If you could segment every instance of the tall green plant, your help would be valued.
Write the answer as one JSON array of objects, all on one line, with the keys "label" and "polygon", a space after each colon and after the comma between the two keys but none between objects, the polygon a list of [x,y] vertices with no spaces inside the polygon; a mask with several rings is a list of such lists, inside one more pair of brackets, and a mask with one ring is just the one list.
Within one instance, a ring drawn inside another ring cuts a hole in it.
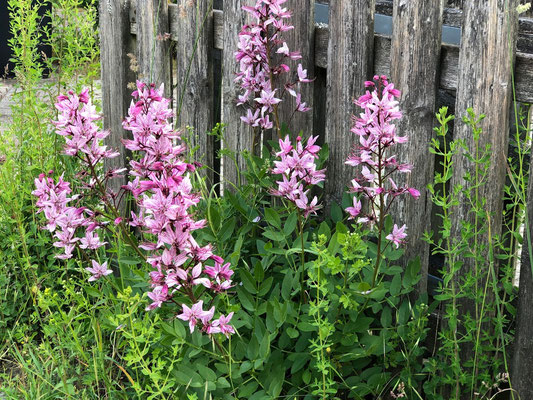
[{"label": "tall green plant", "polygon": [[[445,265],[442,271],[443,282],[439,293],[435,298],[443,303],[443,325],[439,332],[439,345],[426,367],[431,376],[425,385],[425,394],[435,399],[486,398],[492,395],[496,376],[504,371],[508,373],[506,349],[512,338],[508,333],[510,302],[514,295],[512,287],[512,265],[499,263],[499,259],[509,253],[502,240],[492,233],[495,229],[491,224],[491,216],[485,209],[485,200],[481,194],[490,165],[490,145],[482,149],[479,144],[482,132],[479,125],[484,116],[477,117],[471,109],[462,121],[472,128],[474,139],[474,148],[470,149],[460,140],[447,140],[448,124],[455,118],[447,114],[447,108],[443,107],[437,114],[439,126],[435,129],[437,136],[432,142],[430,151],[442,159],[442,172],[436,172],[433,184],[428,185],[433,201],[442,211],[439,235],[435,237],[427,233],[425,239],[433,246],[433,253],[444,257]],[[454,164],[461,153],[473,166],[464,178],[468,186],[450,185]],[[460,204],[461,199],[466,202],[469,208],[466,221],[456,230],[452,225],[452,215]],[[471,358],[465,363],[463,350],[465,346],[473,349]],[[462,267],[468,259],[473,259],[474,268],[466,270]],[[464,309],[465,300],[473,305],[472,311]],[[496,272],[500,266],[500,275]]]}]

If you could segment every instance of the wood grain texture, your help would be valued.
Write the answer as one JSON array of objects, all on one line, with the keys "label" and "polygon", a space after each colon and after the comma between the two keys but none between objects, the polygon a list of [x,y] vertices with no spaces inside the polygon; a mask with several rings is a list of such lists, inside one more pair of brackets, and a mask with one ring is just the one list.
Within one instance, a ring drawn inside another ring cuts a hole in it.
[{"label": "wood grain texture", "polygon": [[[223,79],[222,86],[222,100],[223,104],[222,121],[225,125],[225,140],[222,147],[235,152],[237,165],[228,157],[223,158],[223,172],[224,180],[233,183],[238,183],[239,172],[245,168],[245,160],[238,154],[243,150],[247,150],[252,151],[253,135],[252,129],[241,121],[240,117],[246,114],[244,107],[236,105],[238,97],[240,93],[239,87],[234,83],[235,76],[239,69],[239,66],[235,59],[234,54],[238,47],[238,34],[243,26],[247,21],[247,14],[240,8],[244,3],[240,0],[224,1],[223,36],[223,40],[224,48],[222,58]],[[231,188],[231,185],[224,182],[224,190]]]},{"label": "wood grain texture", "polygon": [[[513,349],[511,367],[511,380],[513,387],[522,399],[528,399],[533,398],[533,375],[531,372],[533,369],[533,329],[533,309],[531,306],[533,299],[532,255],[529,251],[529,247],[527,244],[527,233],[525,231],[520,268],[519,291],[518,296],[516,320],[515,340],[513,345]],[[533,238],[533,179],[529,180],[527,199],[527,213],[530,237]],[[533,172],[533,159],[531,159],[530,168],[530,177]]]},{"label": "wood grain texture", "polygon": [[326,128],[325,141],[329,146],[330,155],[327,165],[327,178],[325,186],[325,202],[327,206],[333,201],[339,203],[347,185],[353,177],[355,171],[352,167],[345,165],[345,161],[352,150],[352,146],[355,141],[355,135],[350,132],[351,124],[351,116],[355,110],[353,99],[358,97],[364,93],[364,81],[370,79],[373,71],[372,62],[374,35],[373,31],[374,13],[374,0],[331,0],[329,18],[330,33],[328,49],[328,58],[326,118]]},{"label": "wood grain texture", "polygon": [[[286,82],[297,82],[297,65],[302,64],[303,68],[307,69],[309,78],[313,78],[315,75],[314,69],[315,65],[314,60],[315,4],[315,0],[289,0],[283,6],[294,11],[289,23],[294,26],[294,29],[284,33],[283,38],[291,51],[300,51],[302,56],[301,60],[284,60],[284,63],[291,67],[291,75],[283,74],[281,82],[276,82],[275,87],[282,88]],[[288,123],[289,130],[293,133],[298,133],[303,130],[303,138],[307,137],[313,133],[313,110],[305,113],[298,112],[294,113],[296,106],[295,98],[286,93],[278,108],[279,120]],[[313,97],[314,82],[298,84],[298,88],[302,97],[302,101],[306,102],[309,107],[313,108],[314,95]]]},{"label": "wood grain texture", "polygon": [[[516,82],[517,100],[523,102],[533,102],[533,63],[531,58],[533,53],[533,18],[520,18],[519,23],[520,30],[517,42],[516,67],[517,71]],[[457,86],[457,73],[459,46],[443,43],[441,52],[442,61],[439,87],[442,89],[455,90]],[[390,37],[374,34],[374,72],[390,76]],[[327,58],[329,38],[329,26],[325,24],[315,24],[315,52],[314,61],[316,67],[327,68]],[[213,13],[214,37],[214,48],[223,50],[224,12],[216,9]],[[443,19],[444,24],[460,27],[462,24],[463,10],[449,8],[444,10]],[[177,40],[177,28],[171,20],[172,40]],[[137,21],[131,20],[131,33],[135,35],[137,30]],[[386,10],[392,15],[392,7],[387,4]],[[169,4],[169,11],[178,6],[174,4]],[[384,1],[380,3],[390,3]]]},{"label": "wood grain texture", "polygon": [[[514,52],[509,51],[509,43],[515,43],[517,30],[516,1],[502,0],[486,0],[477,2],[467,2],[463,5],[464,17],[458,67],[454,132],[454,139],[462,140],[473,152],[475,148],[472,130],[461,119],[471,107],[477,115],[482,114],[486,115],[480,126],[483,130],[478,145],[482,152],[486,145],[491,145],[490,166],[485,184],[479,190],[480,198],[486,198],[485,210],[491,214],[491,234],[497,237],[501,232],[503,197],[503,191],[506,175],[506,163],[509,135],[509,112],[512,93],[511,77]],[[467,221],[474,225],[474,218],[465,196],[459,195],[459,204],[451,215],[452,225],[451,231],[452,237],[460,238],[462,225]],[[461,184],[465,189],[474,185],[463,178],[466,173],[473,173],[474,167],[461,150],[454,159],[454,170],[451,182],[452,187]],[[460,272],[465,275],[477,268],[479,276],[485,276],[489,262],[475,263],[473,258],[465,258]],[[459,300],[463,314],[468,313],[476,319],[476,307],[473,300],[464,298]],[[468,343],[462,346],[461,358],[466,361],[473,356],[473,347]],[[477,237],[477,246],[487,245],[488,237],[484,234]],[[477,281],[480,288],[484,286],[484,278]],[[462,277],[456,277],[459,282]]]},{"label": "wood grain texture", "polygon": [[405,223],[410,233],[405,246],[406,251],[402,261],[404,265],[416,256],[420,256],[422,277],[418,289],[420,293],[426,292],[429,255],[429,245],[421,239],[423,233],[430,230],[432,203],[426,186],[433,178],[434,158],[427,155],[433,132],[438,72],[441,44],[441,35],[443,0],[395,0],[394,5],[392,42],[391,47],[391,80],[402,93],[399,106],[404,116],[396,125],[399,136],[409,136],[409,144],[396,146],[392,152],[397,155],[400,162],[411,164],[413,168],[410,174],[394,174],[398,184],[416,188],[420,191],[421,195],[418,201],[407,195],[398,197],[390,212],[398,226]]},{"label": "wood grain texture", "polygon": [[170,40],[165,40],[164,35],[170,33],[170,30],[167,0],[137,0],[136,10],[137,26],[137,57],[139,68],[139,78],[148,83],[155,83],[158,87],[162,82],[165,86],[165,97],[171,97],[171,86],[170,69],[171,65],[170,48]]},{"label": "wood grain texture", "polygon": [[[135,53],[135,47],[134,39],[131,35],[128,22],[130,15],[130,3],[126,0],[115,1],[101,1],[99,7],[100,54],[102,85],[102,104],[104,119],[103,118],[104,129],[109,130],[110,134],[105,141],[105,145],[120,151],[121,156],[111,159],[106,159],[105,167],[113,169],[124,167],[127,163],[127,155],[120,140],[126,137],[126,132],[122,127],[122,120],[126,115],[131,100],[130,91],[127,87],[128,83],[135,81],[135,76],[129,68],[129,62],[128,53]],[[110,183],[110,188],[116,193],[125,182],[125,178],[114,178]],[[122,211],[125,212],[125,205],[122,203]]]},{"label": "wood grain texture", "polygon": [[214,127],[214,107],[213,56],[213,28],[212,1],[201,1],[191,2],[187,0],[183,0],[175,7],[169,8],[170,21],[174,21],[169,25],[177,27],[172,33],[177,38],[176,47],[176,97],[177,127],[184,133],[188,125],[193,128],[191,146],[198,146],[195,156],[195,160],[206,166],[205,173],[209,183],[213,182],[213,172],[215,155],[214,144],[214,137],[206,134]]}]

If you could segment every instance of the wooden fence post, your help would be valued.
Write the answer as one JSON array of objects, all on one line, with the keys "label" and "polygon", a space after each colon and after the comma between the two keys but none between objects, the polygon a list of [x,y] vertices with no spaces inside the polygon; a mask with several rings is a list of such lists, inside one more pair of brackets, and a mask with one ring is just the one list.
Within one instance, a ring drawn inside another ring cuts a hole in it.
[{"label": "wooden fence post", "polygon": [[147,83],[155,83],[158,87],[162,82],[165,86],[165,96],[170,97],[172,92],[171,87],[171,81],[170,68],[171,64],[170,49],[170,38],[165,38],[166,34],[170,34],[168,11],[168,0],[137,0],[137,53],[139,69],[139,75],[142,80]]},{"label": "wooden fence post", "polygon": [[213,136],[209,136],[206,132],[211,131],[214,125],[215,104],[213,66],[213,41],[214,37],[213,24],[213,8],[212,1],[208,0],[193,2],[183,0],[169,10],[171,20],[176,28],[172,33],[172,37],[176,39],[177,67],[177,101],[176,108],[178,125],[184,133],[184,127],[189,126],[194,128],[191,146],[198,146],[195,156],[196,160],[206,166],[206,175],[209,183],[213,184],[215,153]]},{"label": "wooden fence post", "polygon": [[[483,0],[485,1],[465,2],[461,46],[459,55],[458,78],[456,97],[456,118],[454,128],[454,139],[462,139],[470,149],[474,149],[474,143],[472,129],[462,122],[462,118],[467,112],[467,108],[472,108],[477,115],[482,113],[486,115],[480,126],[483,130],[479,143],[481,152],[488,143],[491,147],[490,168],[485,185],[479,190],[480,198],[486,197],[487,201],[485,208],[491,215],[491,228],[493,237],[500,234],[502,221],[503,191],[506,174],[506,162],[509,133],[509,112],[512,93],[511,77],[518,21],[515,0]],[[459,238],[464,221],[473,221],[467,199],[462,198],[459,205],[452,214],[452,236]],[[467,187],[473,185],[463,178],[466,173],[471,172],[472,164],[460,152],[454,161],[454,172],[451,182],[452,187],[458,184]],[[475,319],[475,301],[462,298],[460,301],[462,313],[469,314]],[[462,275],[474,270],[475,265],[472,257],[463,260]],[[472,349],[465,345],[461,352],[462,360],[472,358]],[[488,237],[480,238],[478,242],[486,241]],[[477,266],[487,269],[486,264]],[[482,288],[484,283],[480,282]]]},{"label": "wooden fence post", "polygon": [[533,398],[533,360],[533,309],[531,305],[533,304],[533,283],[532,260],[533,254],[529,252],[528,235],[533,239],[533,179],[531,179],[533,172],[533,157],[530,162],[529,179],[527,198],[527,215],[529,232],[525,231],[524,235],[520,268],[519,291],[517,308],[515,338],[512,357],[511,368],[511,383],[512,387],[519,395],[521,399],[529,399]]},{"label": "wooden fence post", "polygon": [[396,175],[397,183],[418,189],[422,196],[417,200],[405,197],[399,197],[391,212],[398,225],[406,223],[409,231],[403,263],[420,256],[422,278],[418,287],[419,294],[426,291],[429,253],[429,245],[421,239],[423,232],[431,230],[431,219],[432,201],[425,186],[433,180],[434,158],[428,153],[433,132],[439,61],[440,55],[443,0],[394,0],[392,45],[391,43],[391,80],[402,93],[399,105],[404,117],[396,124],[400,135],[409,137],[409,142],[394,149],[394,154],[398,155],[399,161],[410,163],[413,167],[411,174]]},{"label": "wooden fence post", "polygon": [[[122,126],[122,121],[126,114],[131,100],[130,91],[127,87],[128,82],[135,81],[134,73],[129,69],[128,53],[134,53],[134,40],[131,34],[129,21],[130,9],[130,0],[108,1],[100,1],[99,18],[100,42],[101,53],[102,99],[104,128],[112,133],[105,140],[106,145],[119,151],[122,155],[113,159],[106,159],[105,168],[123,168],[126,164],[126,153],[120,140],[127,136]],[[124,179],[115,178],[110,181],[110,186],[113,191],[117,192],[124,183]],[[123,203],[122,212],[126,208]]]},{"label": "wooden fence post", "polygon": [[[240,117],[244,115],[244,108],[236,105],[240,90],[234,81],[236,74],[239,70],[239,66],[235,59],[234,54],[238,47],[239,39],[239,33],[242,26],[246,23],[247,17],[242,9],[242,4],[241,0],[234,0],[232,1],[224,1],[223,8],[224,6],[223,40],[224,46],[222,57],[222,68],[223,72],[222,85],[223,110],[222,115],[222,120],[225,125],[225,131],[223,147],[235,153],[237,165],[228,157],[224,157],[223,162],[223,175],[224,181],[229,183],[238,184],[238,178],[239,174],[238,170],[242,171],[245,167],[245,161],[240,157],[239,152],[246,149],[252,151],[253,136],[252,129],[241,121]],[[224,190],[232,186],[225,183]]]},{"label": "wooden fence post", "polygon": [[325,141],[329,146],[329,160],[327,164],[327,179],[325,185],[325,203],[329,206],[333,200],[340,203],[346,186],[356,173],[353,168],[344,164],[351,151],[356,136],[350,132],[351,124],[351,117],[355,109],[352,101],[364,93],[364,81],[371,78],[373,70],[372,66],[374,33],[373,29],[374,21],[374,0],[330,0],[329,23],[330,33],[328,49],[328,57],[326,119],[326,128]]}]

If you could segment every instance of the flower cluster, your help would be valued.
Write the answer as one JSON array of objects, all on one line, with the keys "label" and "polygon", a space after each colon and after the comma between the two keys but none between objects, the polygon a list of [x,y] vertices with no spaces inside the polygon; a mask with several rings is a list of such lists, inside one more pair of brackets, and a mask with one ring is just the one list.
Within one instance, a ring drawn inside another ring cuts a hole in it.
[{"label": "flower cluster", "polygon": [[[54,172],[50,171],[47,177],[42,173],[35,181],[36,189],[31,193],[38,197],[36,205],[39,211],[44,213],[47,220],[46,227],[58,239],[53,246],[64,249],[64,253],[55,257],[62,259],[68,259],[72,257],[72,253],[76,246],[85,251],[96,250],[106,244],[99,238],[98,231],[103,224],[97,220],[98,213],[86,207],[76,207],[67,205],[76,200],[79,196],[68,196],[71,192],[70,183],[63,180],[61,175],[56,183],[51,176]],[[58,97],[56,107],[59,111],[58,120],[54,121],[59,135],[64,136],[66,141],[65,154],[79,158],[85,166],[85,170],[90,170],[95,173],[85,185],[86,188],[97,187],[102,188],[103,180],[99,180],[95,172],[96,165],[106,158],[116,157],[119,153],[109,149],[100,143],[109,133],[99,129],[95,122],[99,117],[89,99],[88,90],[83,90],[79,95],[71,91]],[[94,280],[111,272],[107,267],[89,279]],[[78,236],[79,228],[85,230],[83,236]]]},{"label": "flower cluster", "polygon": [[[36,203],[39,212],[43,212],[47,221],[45,228],[54,235],[57,240],[53,245],[64,250],[64,254],[57,254],[55,258],[64,259],[72,258],[72,254],[77,244],[83,249],[90,249],[94,250],[104,245],[106,242],[101,242],[95,230],[97,226],[88,216],[92,215],[91,211],[83,207],[78,208],[67,205],[76,198],[67,196],[71,193],[70,183],[63,180],[61,175],[56,183],[51,176],[53,172],[51,170],[47,177],[42,173],[35,180],[36,189],[31,193],[39,198]],[[80,238],[76,234],[76,230],[81,227],[86,227],[85,236]]]},{"label": "flower cluster", "polygon": [[297,67],[297,77],[295,81],[287,82],[283,88],[275,88],[272,81],[279,75],[289,73],[290,69],[286,60],[297,60],[302,58],[298,51],[290,51],[286,42],[284,42],[282,36],[284,32],[295,28],[286,21],[291,17],[291,13],[281,6],[287,0],[257,0],[255,7],[243,6],[243,10],[247,12],[257,21],[249,25],[244,25],[239,35],[238,51],[234,54],[240,66],[240,71],[235,78],[235,82],[239,83],[243,91],[238,100],[239,105],[244,104],[248,105],[247,115],[242,117],[242,121],[251,126],[263,129],[272,129],[274,124],[271,119],[272,113],[276,113],[277,106],[282,100],[283,96],[287,92],[296,99],[296,107],[294,112],[305,112],[310,109],[302,99],[296,87],[301,83],[306,83],[311,81],[307,76],[307,71],[299,63]]},{"label": "flower cluster", "polygon": [[229,264],[224,262],[222,258],[212,253],[212,245],[199,246],[191,233],[205,226],[205,220],[195,221],[190,211],[200,200],[199,196],[193,192],[188,173],[195,170],[195,166],[184,161],[182,155],[185,149],[183,144],[175,144],[180,138],[180,133],[173,130],[169,120],[172,116],[172,111],[169,107],[170,100],[163,97],[163,87],[158,89],[153,85],[137,82],[137,90],[132,93],[134,100],[129,109],[128,116],[123,123],[124,129],[132,132],[133,139],[123,141],[126,148],[143,153],[140,161],[131,161],[131,175],[135,178],[122,188],[132,192],[139,205],[139,214],[132,213],[130,225],[140,227],[154,239],[150,242],[144,243],[139,247],[152,252],[147,260],[154,269],[150,274],[152,290],[148,295],[152,302],[146,310],[152,310],[161,306],[164,302],[174,300],[173,296],[177,293],[188,297],[194,304],[191,308],[182,303],[183,312],[178,318],[188,321],[192,332],[197,324],[201,321],[203,331],[210,333],[231,333],[232,329],[227,326],[232,316],[222,316],[213,322],[214,308],[205,312],[201,309],[203,302],[195,297],[195,286],[202,285],[208,289],[215,295],[228,289],[232,286],[231,278],[233,274]]},{"label": "flower cluster", "polygon": [[106,146],[101,144],[102,140],[108,136],[110,132],[100,130],[94,121],[101,118],[96,112],[95,108],[91,103],[87,88],[78,95],[71,91],[66,95],[60,95],[57,99],[56,107],[59,111],[58,120],[54,122],[58,134],[65,137],[66,142],[65,149],[65,154],[78,157],[92,167],[105,158],[112,158],[117,157],[119,153],[112,150],[108,150]]},{"label": "flower cluster", "polygon": [[315,144],[318,137],[311,136],[304,147],[300,136],[297,137],[295,146],[294,148],[288,136],[283,140],[279,139],[280,151],[274,154],[282,159],[274,162],[275,166],[272,171],[273,174],[278,174],[282,176],[282,180],[277,182],[279,188],[271,190],[272,194],[283,197],[294,203],[299,209],[303,210],[304,218],[315,213],[321,206],[317,204],[318,200],[316,196],[309,202],[308,194],[311,186],[317,184],[325,180],[325,169],[317,170],[315,162],[318,157],[318,153],[321,147]]},{"label": "flower cluster", "polygon": [[[402,116],[396,99],[400,97],[400,91],[394,88],[393,84],[388,82],[386,76],[374,76],[374,81],[365,81],[366,93],[354,102],[364,110],[359,117],[353,117],[353,126],[351,131],[358,136],[359,144],[355,146],[352,154],[348,157],[346,164],[353,166],[361,166],[361,173],[351,182],[350,193],[360,193],[369,200],[369,214],[361,215],[362,204],[358,198],[353,197],[353,206],[346,209],[351,220],[358,217],[358,222],[376,222],[380,216],[385,217],[394,199],[403,194],[408,193],[416,199],[421,195],[415,188],[404,186],[398,186],[391,176],[394,172],[409,173],[412,167],[408,164],[403,164],[398,161],[395,155],[389,153],[391,146],[407,142],[407,136],[398,136],[393,121],[400,119]],[[400,228],[395,224],[393,232],[386,238],[398,247],[405,237],[405,225]]]}]

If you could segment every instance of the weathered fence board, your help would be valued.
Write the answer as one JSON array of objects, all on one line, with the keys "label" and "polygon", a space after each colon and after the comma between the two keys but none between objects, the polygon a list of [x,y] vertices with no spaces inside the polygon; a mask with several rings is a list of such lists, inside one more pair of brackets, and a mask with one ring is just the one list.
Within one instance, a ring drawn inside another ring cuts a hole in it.
[{"label": "weathered fence board", "polygon": [[339,203],[345,188],[352,178],[354,174],[353,168],[345,165],[345,161],[352,150],[355,137],[350,131],[351,125],[351,116],[354,111],[353,99],[358,97],[364,93],[364,81],[370,79],[372,75],[374,0],[331,0],[329,17],[330,25],[330,33],[328,49],[328,60],[326,112],[327,114],[325,140],[329,147],[328,176],[325,186],[325,200],[328,205],[333,200]]},{"label": "weathered fence board", "polygon": [[[295,11],[289,23],[294,26],[293,30],[286,32],[284,38],[290,50],[293,51],[297,50],[301,52],[302,59],[298,60],[291,60],[288,64],[293,72],[291,76],[285,74],[281,76],[283,80],[280,85],[276,85],[276,87],[283,87],[282,84],[298,80],[295,76],[297,65],[301,63],[304,69],[307,69],[309,78],[315,76],[314,69],[315,65],[314,60],[314,42],[315,0],[290,0],[283,5]],[[307,136],[313,134],[313,112],[302,113],[293,111],[296,109],[296,102],[294,97],[290,96],[285,96],[283,101],[278,108],[278,114],[281,121],[285,121],[288,125],[291,132],[297,133],[301,130]],[[313,95],[314,83],[306,83],[298,85],[302,97],[302,101],[306,102],[309,107],[313,107]]]},{"label": "weathered fence board", "polygon": [[[443,0],[395,0],[394,5],[392,42],[391,47],[391,79],[397,88],[401,88],[402,94],[400,101],[400,107],[404,116],[396,125],[400,135],[409,137],[408,144],[394,150],[402,162],[407,162],[413,166],[412,172],[399,177],[398,184],[414,187],[420,190],[421,195],[418,201],[409,198],[400,203],[395,203],[391,214],[399,221],[408,225],[409,231],[403,263],[416,257],[420,256],[422,277],[428,277],[429,245],[421,239],[423,233],[431,231],[431,219],[432,201],[425,187],[433,179],[434,157],[428,157],[428,146],[433,136],[434,114],[437,90],[437,81],[441,44],[441,35]],[[427,279],[422,278],[418,288],[421,293],[426,291]]]},{"label": "weathered fence board", "polygon": [[173,35],[177,38],[176,49],[176,98],[177,126],[183,131],[186,126],[195,127],[191,145],[199,147],[195,154],[196,160],[208,166],[206,173],[209,182],[214,182],[213,170],[215,154],[214,143],[214,138],[206,133],[214,127],[215,101],[214,89],[213,60],[213,28],[212,3],[208,1],[189,2],[182,0],[178,7],[169,8],[170,21],[176,21],[170,25],[176,27]]},{"label": "weathered fence board", "polygon": [[[104,116],[104,128],[112,133],[106,139],[106,145],[117,150],[122,148],[121,140],[126,134],[122,127],[122,121],[127,112],[131,98],[130,91],[127,87],[129,82],[135,81],[134,73],[130,70],[128,54],[135,54],[134,38],[130,34],[129,26],[130,10],[130,3],[126,1],[118,1],[114,2],[100,2],[99,16],[100,20],[100,42],[102,87],[106,89],[102,91],[102,103]],[[113,159],[106,159],[106,168],[120,168],[126,165],[126,154],[121,151],[121,156]],[[124,179],[116,178],[110,181],[111,190],[117,192],[124,183]]]},{"label": "weathered fence board", "polygon": [[[500,234],[502,221],[503,191],[506,174],[506,162],[509,134],[509,125],[508,112],[512,96],[511,73],[514,52],[510,50],[510,44],[515,43],[517,26],[516,9],[516,1],[502,0],[491,0],[480,2],[468,2],[464,4],[464,17],[462,33],[462,42],[459,54],[458,78],[455,113],[457,117],[454,126],[454,139],[462,139],[470,149],[475,149],[472,129],[462,121],[462,116],[466,115],[467,108],[471,108],[477,113],[482,113],[486,115],[480,126],[483,130],[479,144],[480,152],[488,143],[491,147],[490,169],[484,186],[479,189],[480,196],[487,199],[485,210],[491,214],[491,233],[493,237]],[[460,205],[456,207],[452,216],[452,236],[459,238],[463,224],[467,220],[477,229],[473,215],[468,213],[471,207],[466,197],[460,195]],[[472,188],[476,181],[467,181],[463,178],[466,173],[472,173],[472,163],[464,157],[461,150],[454,161],[454,174],[451,181],[452,188],[458,184]],[[488,267],[488,262],[479,262],[472,258],[464,259],[461,272],[463,276],[476,269],[486,271]],[[479,318],[477,307],[473,300],[461,298],[462,313],[468,313],[474,318]],[[472,356],[473,348],[469,343],[462,347],[462,358],[466,360]],[[478,243],[488,245],[487,236],[479,236]],[[483,279],[476,283],[483,287]]]},{"label": "weathered fence board", "polygon": [[170,97],[171,91],[170,67],[171,65],[169,40],[165,40],[165,34],[170,33],[170,28],[168,14],[168,5],[167,1],[159,0],[138,0],[136,8],[137,28],[137,53],[139,69],[139,75],[144,81],[162,83],[165,85],[165,95]]},{"label": "weathered fence board", "polygon": [[[242,9],[239,1],[230,2],[225,0],[224,5],[223,41],[224,47],[222,60],[223,76],[222,91],[223,105],[222,120],[226,126],[225,140],[223,147],[235,152],[237,166],[234,165],[233,161],[227,157],[224,159],[223,170],[223,176],[226,183],[238,183],[239,171],[245,169],[245,161],[238,153],[243,150],[251,150],[253,142],[253,133],[251,128],[243,123],[240,118],[244,113],[244,108],[236,105],[237,99],[240,92],[238,86],[234,84],[234,79],[240,67],[235,60],[234,53],[237,49],[239,39],[238,34],[248,18],[246,14]],[[224,189],[229,186],[224,183]]]},{"label": "weathered fence board", "polygon": [[[519,289],[516,316],[516,326],[511,365],[511,379],[512,387],[520,394],[520,398],[525,399],[529,399],[533,398],[533,375],[531,372],[531,366],[533,366],[533,326],[533,297],[532,254],[530,254],[527,235],[533,238],[533,179],[529,180],[527,199],[527,215],[529,232],[524,232],[524,241],[520,266]],[[533,175],[533,159],[532,157],[529,170],[529,176]]]},{"label": "weathered fence board", "polygon": [[[521,102],[533,102],[533,55],[523,51],[533,51],[533,19],[520,18],[520,28],[516,58],[516,88],[517,100]],[[457,83],[457,72],[459,47],[455,45],[442,44],[442,58],[439,88],[456,91]],[[374,34],[374,73],[390,75],[390,64],[391,38],[386,36]],[[315,43],[314,62],[316,67],[328,69],[327,57],[329,38],[329,25],[315,25]],[[213,14],[214,36],[213,44],[215,49],[223,50],[224,46],[223,32],[224,28],[224,11],[214,10]],[[462,10],[444,9],[443,24],[460,27],[463,14]],[[178,28],[171,22],[170,30],[172,40],[177,40]],[[136,35],[138,24],[134,21],[131,25],[131,34]],[[174,4],[169,4],[169,13],[172,14],[172,9],[178,6]]]}]

